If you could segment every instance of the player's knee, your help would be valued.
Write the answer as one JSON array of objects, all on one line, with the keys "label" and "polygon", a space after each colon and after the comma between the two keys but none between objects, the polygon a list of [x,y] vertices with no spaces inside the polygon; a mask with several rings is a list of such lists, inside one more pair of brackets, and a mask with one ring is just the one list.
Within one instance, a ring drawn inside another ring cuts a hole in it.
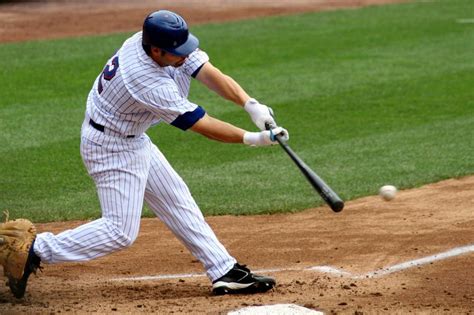
[{"label": "player's knee", "polygon": [[134,242],[136,238],[130,237],[129,235],[125,234],[121,234],[120,236],[119,234],[115,241],[120,248],[126,248],[131,246]]},{"label": "player's knee", "polygon": [[130,233],[131,232],[124,234],[127,240],[125,246],[125,247],[129,247],[130,246],[134,243],[137,238],[138,234],[138,231],[133,231],[134,232]]},{"label": "player's knee", "polygon": [[138,236],[138,229],[132,228],[129,226],[118,225],[113,223],[109,221],[109,226],[111,233],[112,238],[115,242],[118,248],[126,248],[132,245]]},{"label": "player's knee", "polygon": [[124,248],[129,247],[134,243],[137,238],[138,234],[138,231],[124,231],[122,230],[121,236],[119,241],[122,248],[123,247]]}]

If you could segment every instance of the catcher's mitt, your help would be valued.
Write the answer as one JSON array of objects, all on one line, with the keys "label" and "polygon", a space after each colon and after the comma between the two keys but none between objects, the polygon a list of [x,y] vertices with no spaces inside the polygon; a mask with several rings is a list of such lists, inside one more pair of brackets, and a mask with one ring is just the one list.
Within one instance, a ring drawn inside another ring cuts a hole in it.
[{"label": "catcher's mitt", "polygon": [[[36,228],[31,222],[25,219],[20,219],[9,221],[7,216],[5,223],[0,223],[0,263],[3,267],[5,276],[8,278],[10,287],[15,296],[19,297],[19,295],[23,296],[24,292],[24,288],[22,294],[19,294],[17,286],[20,285],[26,287],[27,276],[31,273],[30,268],[26,268],[28,264],[32,264],[28,261],[30,249],[36,236]],[[15,285],[15,290],[11,287]]]}]

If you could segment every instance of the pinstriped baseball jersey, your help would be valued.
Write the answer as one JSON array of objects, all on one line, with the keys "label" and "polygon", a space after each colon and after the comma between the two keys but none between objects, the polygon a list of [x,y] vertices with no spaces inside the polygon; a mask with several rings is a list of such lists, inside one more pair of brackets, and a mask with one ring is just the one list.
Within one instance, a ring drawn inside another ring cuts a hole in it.
[{"label": "pinstriped baseball jersey", "polygon": [[[87,113],[90,118],[97,123],[106,126],[114,133],[121,135],[140,135],[152,125],[160,122],[173,123],[179,128],[186,129],[205,113],[201,108],[187,99],[189,91],[190,82],[188,78],[205,63],[209,60],[207,54],[199,49],[190,54],[183,65],[177,68],[171,67],[161,67],[146,54],[142,47],[142,31],[127,40],[114,56],[110,58],[103,72],[96,79],[89,95],[87,105]],[[189,114],[180,117],[185,113]],[[189,123],[186,119],[190,119]]]},{"label": "pinstriped baseball jersey", "polygon": [[160,151],[144,132],[152,125],[163,121],[185,131],[206,114],[203,109],[187,100],[191,79],[209,59],[204,51],[196,50],[190,54],[181,67],[161,67],[146,54],[141,45],[141,31],[127,40],[114,56],[109,60],[102,73],[97,77],[88,96],[86,113],[81,132],[81,155],[88,172],[96,184],[102,212],[102,218],[56,235],[47,232],[38,234],[34,246],[35,253],[46,263],[88,260],[102,256],[131,245],[138,235],[142,208],[145,201],[151,209],[201,262],[211,280],[218,279],[230,270],[236,262],[219,241],[207,223],[184,181],[174,170]]}]

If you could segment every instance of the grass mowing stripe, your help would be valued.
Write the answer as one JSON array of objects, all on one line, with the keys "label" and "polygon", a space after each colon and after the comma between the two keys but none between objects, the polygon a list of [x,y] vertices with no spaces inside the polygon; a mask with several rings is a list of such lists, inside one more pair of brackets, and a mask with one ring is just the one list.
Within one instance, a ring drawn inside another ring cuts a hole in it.
[{"label": "grass mowing stripe", "polygon": [[[28,148],[38,148],[53,142],[74,141],[78,139],[85,109],[77,106],[67,106],[78,102],[74,99],[63,99],[59,100],[53,99],[48,104],[36,103],[32,102],[28,104],[24,103],[20,104],[14,104],[16,107],[10,107],[0,110],[0,121],[2,125],[3,132],[0,138],[4,145],[0,147],[0,153],[8,153],[12,154],[16,151]],[[56,111],[45,110],[45,108],[51,109],[53,107],[58,107]]]},{"label": "grass mowing stripe", "polygon": [[[291,131],[291,147],[346,199],[375,193],[379,186],[388,182],[404,187],[413,187],[441,179],[474,173],[472,161],[474,103],[473,99],[474,33],[473,25],[456,23],[470,5],[468,0],[426,2],[420,2],[244,21],[193,27],[212,62],[237,79],[251,94],[274,108],[279,122]],[[0,168],[0,209],[9,209],[14,217],[25,216],[37,221],[90,218],[100,215],[95,189],[86,174],[79,155],[79,133],[85,106],[85,99],[93,81],[107,59],[129,34],[0,45]],[[166,126],[157,126],[148,133],[188,183],[205,214],[244,214],[295,211],[322,203],[316,195],[296,168],[278,147],[256,149],[243,146],[214,143],[197,135]],[[255,129],[245,112],[235,106],[227,104],[198,84],[192,86],[191,100],[205,107],[211,114],[251,130]]]}]

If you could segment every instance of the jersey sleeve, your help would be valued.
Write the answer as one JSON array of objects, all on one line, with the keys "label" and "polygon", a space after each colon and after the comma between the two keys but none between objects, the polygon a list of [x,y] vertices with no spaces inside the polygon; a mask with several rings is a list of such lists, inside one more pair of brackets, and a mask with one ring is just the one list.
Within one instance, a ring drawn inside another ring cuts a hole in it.
[{"label": "jersey sleeve", "polygon": [[203,51],[199,49],[196,49],[195,51],[190,54],[183,65],[183,69],[186,74],[190,76],[195,77],[199,71],[202,66],[207,62],[209,61],[209,56]]},{"label": "jersey sleeve", "polygon": [[186,130],[193,126],[196,122],[204,116],[206,112],[203,108],[193,103],[181,96],[175,84],[166,84],[145,93],[140,96],[140,101],[154,114],[159,118],[167,123],[184,130]]}]

